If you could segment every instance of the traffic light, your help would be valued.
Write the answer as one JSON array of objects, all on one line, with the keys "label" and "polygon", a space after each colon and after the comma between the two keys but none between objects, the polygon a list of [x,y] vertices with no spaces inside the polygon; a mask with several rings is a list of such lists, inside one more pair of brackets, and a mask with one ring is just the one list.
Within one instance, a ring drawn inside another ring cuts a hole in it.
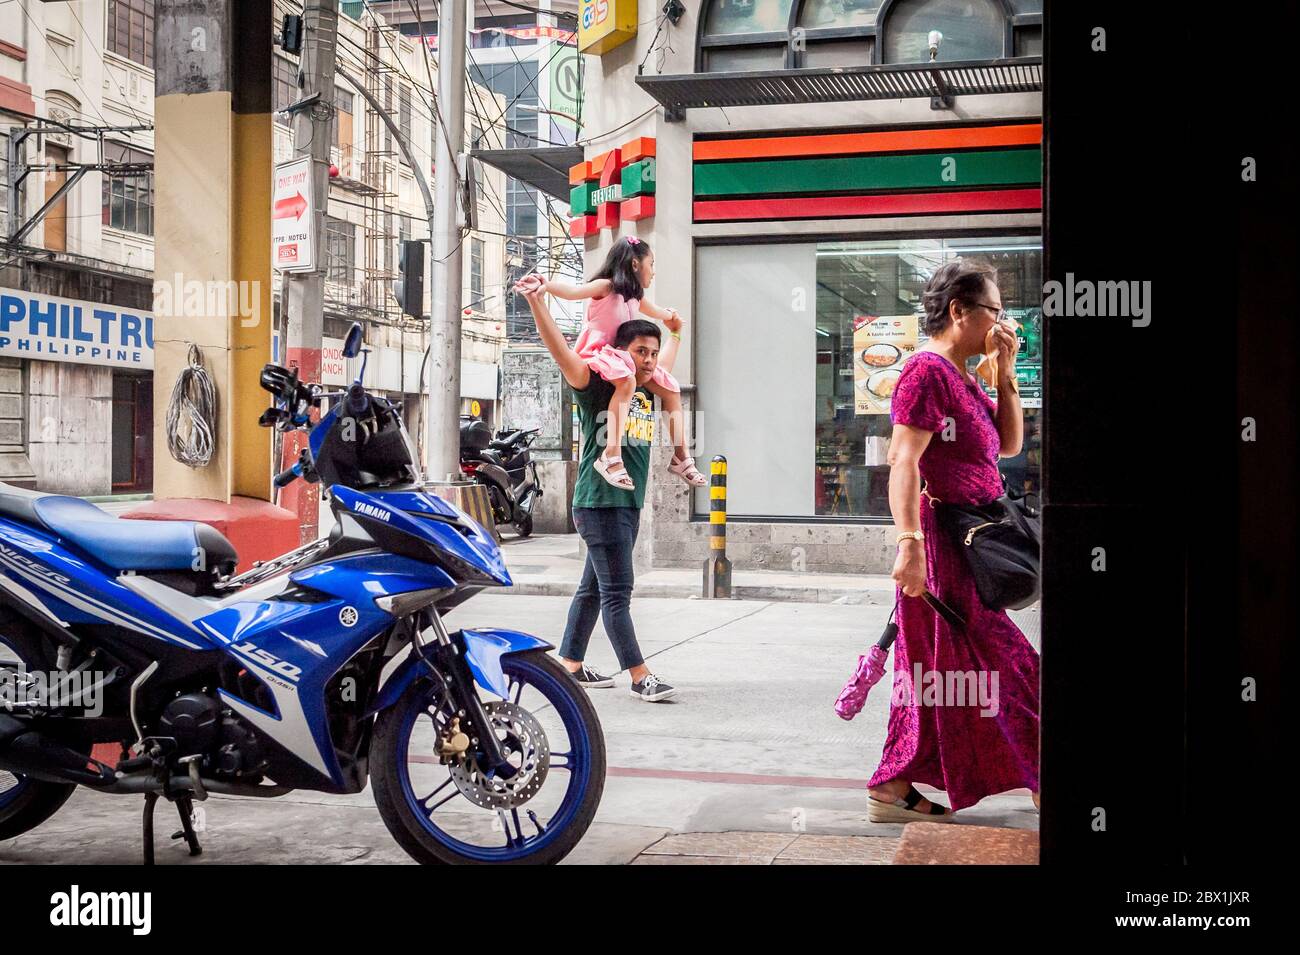
[{"label": "traffic light", "polygon": [[424,287],[424,240],[402,240],[399,244],[398,256],[399,278],[394,281],[394,294],[404,314],[419,318],[423,317]]},{"label": "traffic light", "polygon": [[297,55],[301,53],[303,38],[303,17],[298,15],[286,15],[283,20],[280,39],[280,45],[283,51],[287,53]]}]

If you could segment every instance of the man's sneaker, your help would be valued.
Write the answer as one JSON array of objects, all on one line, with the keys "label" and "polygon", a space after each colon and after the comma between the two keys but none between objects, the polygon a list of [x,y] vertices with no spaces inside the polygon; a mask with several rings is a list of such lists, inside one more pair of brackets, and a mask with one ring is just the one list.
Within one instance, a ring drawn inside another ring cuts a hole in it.
[{"label": "man's sneaker", "polygon": [[631,694],[641,700],[647,702],[661,702],[673,696],[676,691],[674,687],[652,674],[648,674],[643,681],[631,683]]},{"label": "man's sneaker", "polygon": [[611,677],[603,675],[583,663],[578,671],[570,671],[574,679],[582,686],[588,688],[602,688],[615,686],[615,680]]}]

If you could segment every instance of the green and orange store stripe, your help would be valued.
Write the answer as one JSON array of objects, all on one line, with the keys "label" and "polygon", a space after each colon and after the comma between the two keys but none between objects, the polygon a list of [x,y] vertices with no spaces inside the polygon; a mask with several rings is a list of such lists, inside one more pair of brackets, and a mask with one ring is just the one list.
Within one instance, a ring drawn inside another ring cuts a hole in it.
[{"label": "green and orange store stripe", "polygon": [[769,220],[1035,211],[1041,209],[1041,123],[1011,124],[699,140],[693,144],[693,217],[696,222]]}]

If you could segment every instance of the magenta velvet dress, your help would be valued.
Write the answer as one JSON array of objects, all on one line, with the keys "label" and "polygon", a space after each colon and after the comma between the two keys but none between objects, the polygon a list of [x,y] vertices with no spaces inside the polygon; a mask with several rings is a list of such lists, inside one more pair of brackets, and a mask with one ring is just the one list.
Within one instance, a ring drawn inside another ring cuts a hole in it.
[{"label": "magenta velvet dress", "polygon": [[[898,594],[898,637],[894,645],[894,676],[887,736],[879,766],[868,784],[874,787],[896,778],[945,790],[954,811],[973,805],[984,797],[1020,787],[1038,791],[1039,655],[1005,612],[990,610],[981,603],[963,554],[938,526],[934,513],[923,494],[920,511],[927,565],[927,588],[967,620],[965,632],[952,628],[921,599]],[[994,414],[997,404],[968,376],[936,353],[919,351],[905,363],[891,401],[892,422],[936,432],[920,459],[919,470],[929,493],[944,502],[983,504],[1002,496],[997,460],[999,441]],[[987,689],[994,688],[990,674],[997,672],[996,707],[968,700],[967,705],[907,705],[909,701],[924,702],[924,687],[913,687],[914,667],[919,661],[923,673],[983,672]],[[951,418],[950,441],[943,440],[946,419]]]}]

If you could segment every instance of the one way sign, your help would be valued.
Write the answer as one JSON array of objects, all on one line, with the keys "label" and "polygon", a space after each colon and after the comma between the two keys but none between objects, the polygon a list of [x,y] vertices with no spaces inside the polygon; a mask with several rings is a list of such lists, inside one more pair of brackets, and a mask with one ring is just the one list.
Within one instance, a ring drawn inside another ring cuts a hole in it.
[{"label": "one way sign", "polygon": [[310,158],[301,158],[275,166],[273,188],[272,250],[273,266],[283,272],[312,271],[315,267],[315,240],[312,195],[312,168]]}]

